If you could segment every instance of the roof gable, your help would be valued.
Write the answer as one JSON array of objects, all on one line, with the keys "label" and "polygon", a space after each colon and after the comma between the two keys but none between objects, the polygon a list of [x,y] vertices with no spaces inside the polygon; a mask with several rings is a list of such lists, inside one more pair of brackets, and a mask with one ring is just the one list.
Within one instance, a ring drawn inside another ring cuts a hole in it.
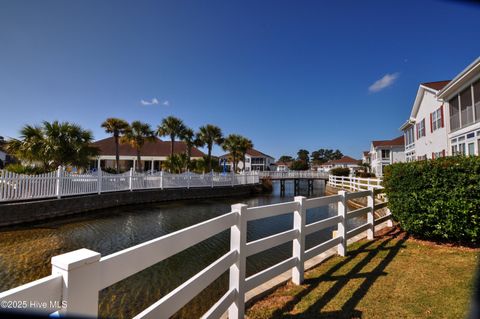
[{"label": "roof gable", "polygon": [[403,135],[391,140],[382,140],[372,141],[372,144],[374,148],[379,147],[387,147],[404,146],[404,137]]}]

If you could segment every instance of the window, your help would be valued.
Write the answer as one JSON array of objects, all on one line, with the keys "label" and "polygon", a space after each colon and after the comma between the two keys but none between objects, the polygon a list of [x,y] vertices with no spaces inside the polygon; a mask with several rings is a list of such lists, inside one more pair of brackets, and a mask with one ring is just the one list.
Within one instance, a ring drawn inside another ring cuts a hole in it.
[{"label": "window", "polygon": [[473,84],[474,103],[475,107],[476,121],[479,121],[480,119],[480,80]]},{"label": "window", "polygon": [[460,93],[460,101],[461,109],[460,107],[461,112],[460,116],[461,122],[461,127],[463,127],[473,123],[473,107],[472,100],[471,89],[470,87]]},{"label": "window", "polygon": [[459,146],[458,150],[458,154],[461,155],[465,155],[465,145],[466,144],[462,143],[457,146]]},{"label": "window", "polygon": [[385,159],[389,160],[390,158],[390,150],[381,150],[382,158],[382,160],[387,160]]},{"label": "window", "polygon": [[450,127],[451,130],[456,130],[460,128],[460,120],[459,115],[460,117],[459,111],[458,96],[455,97],[449,101]]},{"label": "window", "polygon": [[468,155],[475,155],[475,144],[473,143],[469,143],[468,146]]},{"label": "window", "polygon": [[414,143],[414,127],[412,126],[405,131],[405,137],[406,145],[409,145]]},{"label": "window", "polygon": [[417,126],[417,139],[421,138],[421,137],[425,136],[425,119],[424,119],[418,123]]},{"label": "window", "polygon": [[443,106],[442,106],[431,114],[431,130],[432,132],[443,127],[442,110]]}]

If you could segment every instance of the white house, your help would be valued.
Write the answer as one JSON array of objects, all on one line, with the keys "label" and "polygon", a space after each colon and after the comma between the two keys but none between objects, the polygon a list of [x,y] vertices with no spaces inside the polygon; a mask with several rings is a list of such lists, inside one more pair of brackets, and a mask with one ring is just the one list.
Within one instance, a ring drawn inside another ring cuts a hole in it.
[{"label": "white house", "polygon": [[289,171],[289,167],[291,163],[283,162],[282,162],[279,161],[274,164],[276,168],[276,171],[283,172]]},{"label": "white house", "polygon": [[372,172],[378,177],[383,176],[384,167],[391,164],[405,161],[405,154],[404,135],[391,140],[380,140],[371,142],[370,156],[371,160],[371,168]]},{"label": "white house", "polygon": [[466,155],[480,155],[480,57],[479,57],[439,91],[437,95],[440,100],[445,102],[448,106],[449,121],[447,121],[448,127],[448,134],[447,134],[449,150],[449,155],[455,155],[459,154]]},{"label": "white house", "polygon": [[407,162],[418,160],[432,159],[446,156],[448,152],[447,133],[446,123],[448,118],[445,106],[443,102],[437,99],[437,93],[451,81],[438,81],[420,84],[412,109],[409,119],[399,128],[404,132],[405,144],[405,158]]},{"label": "white house", "polygon": [[[274,163],[275,162],[274,158],[259,151],[254,149],[250,149],[246,151],[245,162],[246,160],[245,166],[241,158],[238,164],[238,169],[246,171],[264,171],[273,169]],[[218,158],[221,160],[225,160],[227,161],[226,165],[229,170],[231,170],[232,164],[232,158],[230,153],[222,155]]]},{"label": "white house", "polygon": [[362,158],[361,162],[364,164],[369,164],[370,166],[371,162],[370,153],[369,151],[363,151],[362,154]]},{"label": "white house", "polygon": [[353,173],[362,167],[359,165],[360,161],[351,157],[347,156],[343,156],[342,158],[335,160],[331,160],[321,165],[320,166],[320,170],[325,172],[329,172],[331,169],[336,168],[342,167],[345,168],[349,168],[351,173]]},{"label": "white house", "polygon": [[[152,170],[161,170],[161,163],[169,157],[171,153],[171,142],[167,141],[163,141],[156,137],[154,142],[146,141],[141,150],[141,166],[145,171]],[[116,155],[114,137],[110,137],[94,142],[93,145],[99,149],[99,155],[95,160],[95,167],[110,168],[115,168],[115,161]],[[119,163],[121,171],[126,171],[132,167],[137,168],[137,154],[136,150],[128,144],[120,144],[119,146],[119,151],[120,159]],[[184,153],[186,149],[186,146],[184,142],[176,141],[174,145],[174,153],[177,154]],[[191,159],[194,160],[203,158],[204,154],[193,146],[191,153]]]}]

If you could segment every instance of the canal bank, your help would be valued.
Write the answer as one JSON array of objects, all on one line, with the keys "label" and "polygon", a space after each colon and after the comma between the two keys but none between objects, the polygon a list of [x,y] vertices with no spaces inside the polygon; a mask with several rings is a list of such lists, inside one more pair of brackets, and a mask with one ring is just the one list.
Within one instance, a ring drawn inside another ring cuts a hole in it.
[{"label": "canal bank", "polygon": [[91,195],[69,197],[58,199],[53,199],[16,202],[12,203],[0,204],[0,227],[9,226],[40,221],[53,218],[72,215],[120,206],[139,204],[185,200],[231,197],[252,195],[261,193],[263,190],[262,186],[258,184],[251,185],[242,185],[219,187],[188,188],[166,189],[161,190],[157,189],[106,193]]}]

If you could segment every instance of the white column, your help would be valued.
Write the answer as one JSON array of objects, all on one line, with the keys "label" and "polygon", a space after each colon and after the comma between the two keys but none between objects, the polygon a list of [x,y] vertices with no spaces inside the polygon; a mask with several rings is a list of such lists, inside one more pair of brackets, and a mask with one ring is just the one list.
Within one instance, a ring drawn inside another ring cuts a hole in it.
[{"label": "white column", "polygon": [[154,168],[154,161],[152,158],[151,163],[151,171],[153,174]]},{"label": "white column", "polygon": [[97,170],[101,170],[101,160],[99,156],[97,159]]},{"label": "white column", "polygon": [[101,254],[84,248],[51,258],[52,268],[52,274],[60,274],[63,278],[62,304],[67,305],[58,312],[61,317],[75,316],[76,317],[89,317],[94,318],[98,316],[98,297],[100,277],[100,266],[99,262]]},{"label": "white column", "polygon": [[375,225],[374,224],[374,220],[375,202],[374,191],[373,187],[369,187],[369,189],[371,193],[367,198],[367,205],[370,209],[370,210],[367,214],[367,223],[369,224],[369,228],[367,230],[367,239],[372,240],[374,239],[374,229]]},{"label": "white column", "polygon": [[160,173],[160,187],[163,191],[163,173],[164,175],[163,169]]},{"label": "white column", "polygon": [[97,172],[97,188],[98,194],[101,194],[102,188],[102,171],[100,168]]},{"label": "white column", "polygon": [[342,190],[337,192],[340,196],[341,194],[341,198],[338,202],[338,216],[340,216],[340,221],[338,222],[337,229],[337,236],[342,238],[340,243],[338,245],[338,254],[341,256],[346,256],[347,249],[346,230],[346,212],[347,208],[346,203],[346,191]]},{"label": "white column", "polygon": [[305,228],[306,212],[305,203],[306,197],[302,196],[295,196],[294,201],[298,203],[298,208],[294,211],[293,228],[298,230],[298,235],[293,241],[293,256],[298,259],[297,265],[292,269],[292,280],[294,284],[298,285],[302,284],[304,279],[305,245]]},{"label": "white column", "polygon": [[247,220],[246,219],[247,205],[243,204],[236,204],[231,206],[232,212],[237,212],[237,221],[236,225],[232,226],[231,229],[230,250],[236,250],[238,254],[237,257],[237,261],[230,267],[229,276],[229,289],[235,289],[237,293],[233,304],[229,307],[228,314],[228,319],[243,319],[245,312],[245,295],[246,259],[245,251],[246,249]]},{"label": "white column", "polygon": [[131,166],[129,173],[129,190],[132,191],[133,189],[133,172],[134,168],[132,167]]}]

